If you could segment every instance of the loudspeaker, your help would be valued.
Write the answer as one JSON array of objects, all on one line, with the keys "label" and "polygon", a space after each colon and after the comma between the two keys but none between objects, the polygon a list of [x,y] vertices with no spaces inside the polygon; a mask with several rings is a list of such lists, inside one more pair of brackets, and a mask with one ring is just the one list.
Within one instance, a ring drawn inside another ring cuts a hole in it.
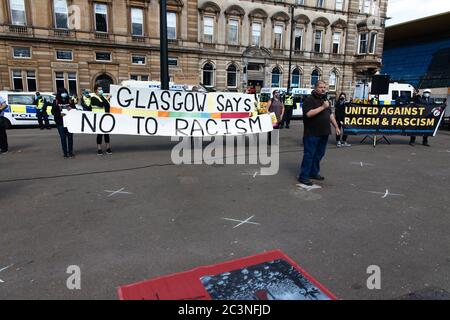
[{"label": "loudspeaker", "polygon": [[389,89],[390,77],[389,75],[375,75],[372,77],[371,94],[374,95],[384,95],[389,93]]}]

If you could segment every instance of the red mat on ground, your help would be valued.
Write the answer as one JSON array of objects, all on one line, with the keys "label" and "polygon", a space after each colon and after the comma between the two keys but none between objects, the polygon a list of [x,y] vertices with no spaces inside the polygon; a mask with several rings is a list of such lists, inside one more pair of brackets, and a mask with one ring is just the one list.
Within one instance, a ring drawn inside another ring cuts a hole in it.
[{"label": "red mat on ground", "polygon": [[161,277],[146,281],[120,287],[118,291],[120,300],[331,300],[336,300],[335,296],[281,251],[277,250],[210,266],[200,267],[189,271]]}]

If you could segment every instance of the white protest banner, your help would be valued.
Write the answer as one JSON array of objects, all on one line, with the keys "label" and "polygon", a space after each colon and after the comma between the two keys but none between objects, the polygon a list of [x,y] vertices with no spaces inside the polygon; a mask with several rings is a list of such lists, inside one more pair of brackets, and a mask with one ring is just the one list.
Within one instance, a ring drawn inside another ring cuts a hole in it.
[{"label": "white protest banner", "polygon": [[220,119],[210,118],[204,118],[148,117],[119,114],[86,112],[72,110],[67,112],[64,118],[64,124],[70,133],[99,134],[118,134],[129,135],[186,137],[187,136],[197,137],[206,136],[237,135],[252,134],[273,131],[271,116],[266,114],[248,118],[224,118]]},{"label": "white protest banner", "polygon": [[120,108],[127,109],[143,109],[151,111],[180,112],[211,113],[252,113],[255,109],[255,99],[254,95],[249,94],[217,92],[212,93],[157,90],[150,88],[135,88],[113,85],[111,87],[111,107],[114,109]]}]

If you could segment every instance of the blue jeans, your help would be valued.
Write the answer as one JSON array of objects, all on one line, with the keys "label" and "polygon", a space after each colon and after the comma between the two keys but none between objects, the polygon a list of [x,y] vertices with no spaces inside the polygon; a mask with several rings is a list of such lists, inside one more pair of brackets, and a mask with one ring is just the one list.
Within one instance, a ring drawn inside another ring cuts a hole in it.
[{"label": "blue jeans", "polygon": [[304,148],[304,153],[303,160],[301,166],[299,170],[299,180],[308,180],[312,177],[318,176],[320,172],[320,161],[324,156],[326,151],[326,147],[328,142],[328,136],[306,136],[303,138]]},{"label": "blue jeans", "polygon": [[57,127],[61,140],[61,144],[64,155],[65,156],[67,156],[73,154],[73,134],[68,132],[67,128],[61,125],[58,125]]}]

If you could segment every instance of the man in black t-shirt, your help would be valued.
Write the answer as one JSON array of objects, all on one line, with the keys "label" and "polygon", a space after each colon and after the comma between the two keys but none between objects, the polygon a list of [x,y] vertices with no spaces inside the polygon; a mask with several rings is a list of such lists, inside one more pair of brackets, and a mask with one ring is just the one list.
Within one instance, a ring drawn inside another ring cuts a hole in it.
[{"label": "man in black t-shirt", "polygon": [[314,90],[311,95],[305,99],[303,106],[304,135],[303,139],[304,147],[304,157],[299,171],[298,181],[302,184],[309,186],[313,185],[310,179],[322,181],[325,178],[320,175],[320,162],[325,154],[328,138],[331,133],[330,121],[336,129],[336,135],[341,133],[334,116],[331,111],[331,105],[326,96],[327,84],[323,81],[319,80],[316,84]]}]

